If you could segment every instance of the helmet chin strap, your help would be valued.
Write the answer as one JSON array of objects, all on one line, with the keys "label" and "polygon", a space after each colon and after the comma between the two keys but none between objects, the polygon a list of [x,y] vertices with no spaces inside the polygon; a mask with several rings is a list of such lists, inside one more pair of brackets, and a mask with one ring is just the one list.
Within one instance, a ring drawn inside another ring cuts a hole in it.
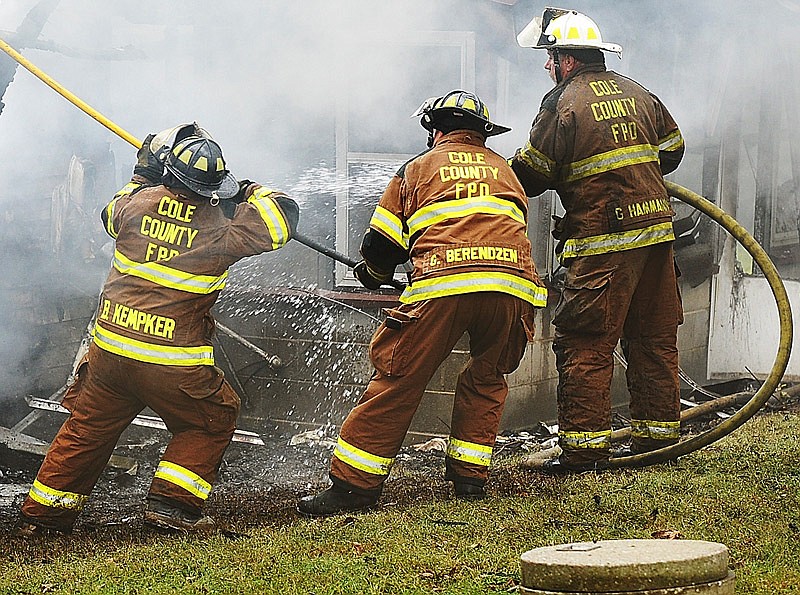
[{"label": "helmet chin strap", "polygon": [[561,70],[561,65],[559,57],[559,54],[557,50],[552,50],[552,59],[554,66],[555,70],[556,82],[557,84],[561,82],[563,78]]},{"label": "helmet chin strap", "polygon": [[427,145],[428,148],[432,148],[434,143],[434,139],[435,133],[433,129],[428,132]]}]

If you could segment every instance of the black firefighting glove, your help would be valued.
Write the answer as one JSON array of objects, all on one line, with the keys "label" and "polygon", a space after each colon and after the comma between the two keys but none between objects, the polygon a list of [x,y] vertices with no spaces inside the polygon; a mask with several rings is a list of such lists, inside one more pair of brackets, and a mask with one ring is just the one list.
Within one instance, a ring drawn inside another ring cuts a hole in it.
[{"label": "black firefighting glove", "polygon": [[155,183],[160,182],[163,171],[163,164],[152,151],[151,142],[156,134],[150,134],[145,139],[141,147],[137,153],[137,162],[133,170],[134,175],[139,175]]},{"label": "black firefighting glove", "polygon": [[254,184],[254,182],[250,180],[245,179],[238,182],[239,186],[239,191],[230,200],[238,204],[246,201],[248,197],[247,194],[247,190],[250,185]]},{"label": "black firefighting glove", "polygon": [[393,273],[376,270],[368,264],[365,260],[360,260],[353,269],[354,275],[365,288],[372,290],[376,290],[392,279]]},{"label": "black firefighting glove", "polygon": [[565,218],[555,215],[551,215],[553,222],[554,220],[554,225],[550,235],[558,241],[555,248],[555,254],[561,254],[563,251],[566,239],[564,238],[565,232]]}]

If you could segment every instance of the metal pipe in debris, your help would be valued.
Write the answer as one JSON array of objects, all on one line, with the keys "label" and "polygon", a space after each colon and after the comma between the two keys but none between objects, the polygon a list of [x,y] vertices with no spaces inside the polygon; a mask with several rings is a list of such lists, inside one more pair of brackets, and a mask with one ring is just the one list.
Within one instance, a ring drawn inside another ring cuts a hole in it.
[{"label": "metal pipe in debris", "polygon": [[[28,398],[28,404],[31,408],[62,413],[70,413],[70,411],[58,402],[45,399],[35,398]],[[159,417],[143,415],[137,415],[132,422],[132,425],[168,430],[167,426]],[[258,433],[236,429],[234,433],[232,440],[237,442],[241,442],[258,445],[265,445],[263,440]]]}]

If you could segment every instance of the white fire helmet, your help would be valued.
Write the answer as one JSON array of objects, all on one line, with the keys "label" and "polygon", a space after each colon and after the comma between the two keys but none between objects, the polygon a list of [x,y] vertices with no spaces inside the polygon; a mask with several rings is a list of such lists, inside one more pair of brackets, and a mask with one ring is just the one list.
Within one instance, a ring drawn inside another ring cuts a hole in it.
[{"label": "white fire helmet", "polygon": [[571,10],[547,7],[541,17],[537,16],[517,35],[517,41],[520,46],[538,49],[596,49],[615,53],[621,57],[622,48],[619,44],[603,42],[599,28],[593,20],[584,14]]}]

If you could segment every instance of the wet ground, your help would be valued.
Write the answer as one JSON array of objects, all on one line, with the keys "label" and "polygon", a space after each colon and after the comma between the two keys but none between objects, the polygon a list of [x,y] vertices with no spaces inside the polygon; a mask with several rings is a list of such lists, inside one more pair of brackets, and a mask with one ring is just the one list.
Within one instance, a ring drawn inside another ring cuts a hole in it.
[{"label": "wet ground", "polygon": [[[220,524],[240,530],[248,525],[259,523],[284,522],[296,517],[295,506],[298,498],[326,487],[328,466],[336,436],[334,428],[321,428],[316,431],[275,432],[263,437],[266,443],[262,446],[233,442],[226,452],[217,482],[204,510]],[[87,505],[76,524],[75,531],[95,531],[99,529],[128,527],[134,531],[140,530],[145,497],[151,479],[169,436],[165,431],[131,427],[122,436],[115,454],[137,460],[137,467],[131,470],[107,467],[98,482]],[[428,443],[409,446],[402,449],[380,502],[384,505],[452,497],[450,484],[444,481],[444,439],[435,439]],[[0,445],[0,535],[12,530],[19,509],[42,461],[41,456],[13,450]],[[507,439],[496,450],[496,460],[518,455],[522,450],[539,449],[540,437],[524,433]],[[489,490],[498,493],[525,493],[523,477],[511,478],[508,471],[493,475]]]},{"label": "wet ground", "polygon": [[[233,535],[255,524],[283,524],[297,518],[295,505],[298,498],[326,487],[328,465],[336,436],[336,428],[330,427],[314,431],[286,430],[263,435],[266,444],[262,446],[233,442],[226,452],[217,482],[204,510]],[[107,466],[76,525],[76,532],[109,531],[134,537],[141,531],[145,496],[151,479],[169,436],[165,430],[131,427],[123,435],[115,454],[135,459],[137,469],[128,471]],[[443,440],[435,439],[427,443],[403,447],[381,500],[383,506],[452,498],[450,483],[443,480],[444,464]],[[545,428],[536,428],[529,432],[500,438],[493,458],[499,465],[492,472],[487,491],[496,495],[523,495],[541,487],[542,482],[555,481],[538,473],[503,464],[504,460],[548,446]],[[41,456],[8,449],[0,444],[0,537],[12,530],[19,508],[42,461]],[[772,400],[763,410],[800,412],[799,397]],[[697,420],[688,430],[697,434],[720,421],[718,416]],[[50,427],[39,427],[34,435],[49,440],[63,417],[55,415]]]}]

